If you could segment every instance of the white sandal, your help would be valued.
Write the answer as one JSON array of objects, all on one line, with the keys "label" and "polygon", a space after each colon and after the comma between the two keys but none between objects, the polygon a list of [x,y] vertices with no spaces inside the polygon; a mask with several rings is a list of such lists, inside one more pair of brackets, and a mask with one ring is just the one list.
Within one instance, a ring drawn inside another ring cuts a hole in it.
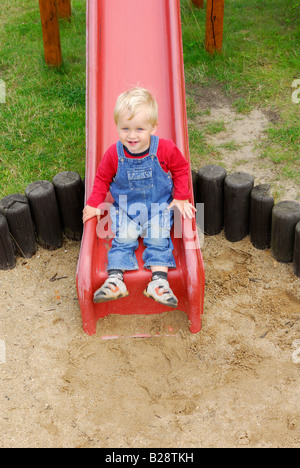
[{"label": "white sandal", "polygon": [[121,280],[119,276],[117,275],[112,275],[108,277],[104,284],[95,292],[93,302],[96,303],[101,303],[122,298],[128,296],[129,294],[126,287],[125,283]]},{"label": "white sandal", "polygon": [[144,295],[155,300],[157,302],[172,308],[177,308],[178,304],[178,300],[171,289],[167,280],[162,278],[157,279],[150,282],[147,288],[144,292]]}]

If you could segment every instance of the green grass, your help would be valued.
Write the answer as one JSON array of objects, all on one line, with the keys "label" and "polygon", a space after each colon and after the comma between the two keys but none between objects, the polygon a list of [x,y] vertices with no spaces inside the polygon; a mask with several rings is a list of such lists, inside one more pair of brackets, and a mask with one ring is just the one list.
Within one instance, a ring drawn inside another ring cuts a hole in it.
[{"label": "green grass", "polygon": [[219,120],[221,121],[216,121],[207,125],[206,128],[206,132],[209,134],[215,134],[225,131],[225,125],[223,120]]},{"label": "green grass", "polygon": [[[218,83],[230,97],[236,112],[245,113],[256,107],[273,112],[276,117],[266,132],[266,138],[260,148],[261,157],[272,161],[281,175],[293,180],[296,184],[300,184],[300,143],[299,132],[300,104],[292,103],[292,82],[296,79],[300,79],[299,61],[300,27],[300,0],[252,0],[248,3],[244,0],[225,0],[225,8],[223,49],[222,54],[209,55],[204,48],[205,26],[205,10],[193,8],[189,0],[181,0],[185,69],[187,86],[208,86],[212,83]],[[205,134],[201,134],[201,146],[204,153],[209,154],[210,148],[205,148]],[[197,154],[198,149],[194,145],[194,138],[190,140],[191,153]],[[194,122],[190,116],[190,130],[194,133]],[[189,99],[188,106],[193,106]]]},{"label": "green grass", "polygon": [[0,104],[0,124],[1,130],[0,153],[0,197],[15,192],[23,192],[28,184],[39,179],[51,180],[56,173],[66,170],[74,170],[84,176],[85,158],[85,0],[72,0],[72,22],[60,20],[60,29],[63,57],[63,65],[57,69],[45,66],[39,7],[37,0],[17,0],[13,2],[2,0],[0,16],[0,79],[4,80],[6,85],[6,104]]},{"label": "green grass", "polygon": [[[2,0],[0,12],[0,80],[4,80],[6,85],[6,104],[0,104],[0,197],[15,192],[23,193],[27,185],[33,181],[41,179],[51,180],[56,173],[66,170],[74,170],[84,176],[85,160],[85,0],[72,0],[72,22],[60,21],[63,63],[59,69],[50,68],[45,65],[38,0]],[[266,138],[260,148],[261,157],[273,163],[281,177],[300,184],[299,149],[299,128],[300,104],[292,103],[292,80],[300,79],[299,60],[300,26],[300,0],[225,0],[225,11],[223,53],[211,56],[204,51],[205,11],[192,8],[190,0],[181,0],[185,69],[187,85],[203,87],[216,83],[225,90],[237,112],[246,113],[257,106],[273,112],[276,118],[266,131]],[[200,158],[215,153],[215,157],[222,164],[221,153],[208,145],[206,135],[223,131],[224,123],[220,121],[200,131],[196,123],[199,112],[192,98],[188,98],[189,132],[191,152]]]}]

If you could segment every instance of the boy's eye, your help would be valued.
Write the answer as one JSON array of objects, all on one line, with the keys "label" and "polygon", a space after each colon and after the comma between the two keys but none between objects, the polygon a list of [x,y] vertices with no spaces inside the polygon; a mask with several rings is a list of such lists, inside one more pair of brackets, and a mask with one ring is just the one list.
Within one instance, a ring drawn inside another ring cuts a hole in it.
[{"label": "boy's eye", "polygon": [[138,128],[138,131],[143,131],[143,128]]}]

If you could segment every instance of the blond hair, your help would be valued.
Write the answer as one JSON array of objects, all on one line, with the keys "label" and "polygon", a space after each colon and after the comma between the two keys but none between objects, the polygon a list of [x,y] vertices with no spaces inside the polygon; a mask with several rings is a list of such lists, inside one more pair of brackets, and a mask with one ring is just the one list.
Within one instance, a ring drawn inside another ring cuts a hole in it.
[{"label": "blond hair", "polygon": [[158,106],[157,102],[150,92],[146,89],[138,87],[135,87],[121,94],[117,99],[115,108],[114,113],[114,120],[117,125],[121,114],[126,112],[130,112],[130,116],[129,120],[135,117],[136,114],[143,108],[147,108],[149,113],[149,121],[152,126],[156,125],[158,121]]}]

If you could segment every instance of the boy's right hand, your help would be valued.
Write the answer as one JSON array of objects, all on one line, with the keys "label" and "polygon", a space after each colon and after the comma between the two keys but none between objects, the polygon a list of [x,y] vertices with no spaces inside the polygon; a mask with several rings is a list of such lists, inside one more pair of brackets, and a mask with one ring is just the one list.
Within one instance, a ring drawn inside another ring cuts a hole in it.
[{"label": "boy's right hand", "polygon": [[85,223],[90,219],[96,216],[97,216],[98,222],[100,218],[100,210],[96,208],[86,205],[86,206],[83,211],[83,223]]}]

